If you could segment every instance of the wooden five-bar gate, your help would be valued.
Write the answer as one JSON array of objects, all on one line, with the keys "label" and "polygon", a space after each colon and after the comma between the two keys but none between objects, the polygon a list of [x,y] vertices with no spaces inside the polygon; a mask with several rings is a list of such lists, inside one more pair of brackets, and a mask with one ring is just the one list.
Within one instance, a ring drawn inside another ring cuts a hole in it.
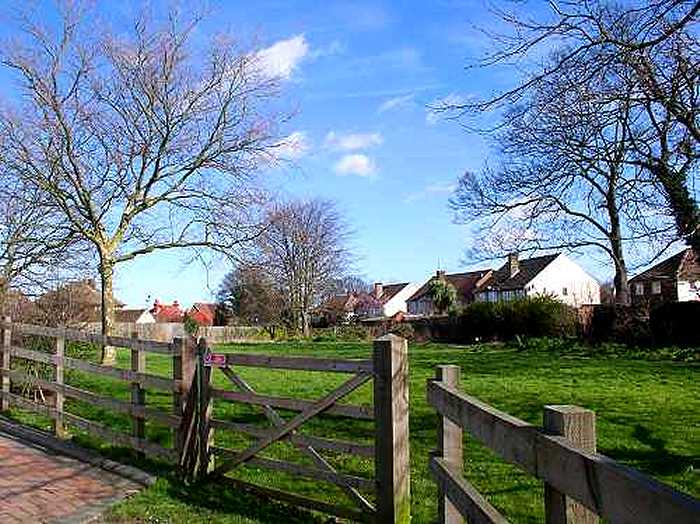
[{"label": "wooden five-bar gate", "polygon": [[596,453],[595,413],[577,406],[544,406],[544,425],[542,429],[502,412],[460,391],[460,368],[456,366],[437,366],[435,379],[428,382],[427,395],[429,404],[435,408],[440,416],[438,428],[438,449],[430,458],[429,468],[438,485],[440,522],[451,524],[463,523],[466,517],[470,524],[503,524],[508,521],[463,476],[463,430],[504,459],[545,482],[545,521],[550,524],[594,524],[599,516],[612,523],[631,524],[688,524],[700,522],[700,502],[613,460]]},{"label": "wooden five-bar gate", "polygon": [[[245,490],[296,505],[359,521],[389,523],[410,521],[408,414],[409,410],[407,345],[404,339],[391,335],[375,340],[372,359],[356,360],[234,353],[218,354],[210,352],[205,340],[174,339],[171,343],[140,340],[136,338],[104,336],[75,330],[14,323],[7,317],[2,323],[0,354],[0,411],[13,406],[34,411],[53,419],[55,435],[63,439],[66,426],[73,426],[113,444],[130,447],[145,455],[159,457],[177,464],[185,478],[193,479],[208,475],[217,475]],[[341,385],[315,400],[280,397],[258,394],[241,376],[238,368],[251,366],[271,369],[317,371],[350,375]],[[337,485],[347,494],[353,506],[332,504],[321,500],[236,480],[224,475],[243,464],[279,471]],[[319,415],[374,420],[373,445],[331,439],[299,432],[304,423]],[[126,348],[131,352],[131,369],[98,364],[84,359],[65,356],[66,340]],[[69,369],[127,382],[131,389],[131,401],[104,396],[66,384],[64,371]],[[64,399],[72,399],[130,416],[132,423],[131,434],[120,432],[106,425],[69,413]],[[260,409],[269,423],[268,428],[212,417],[212,405],[215,400],[253,405]],[[367,478],[338,471],[323,455],[324,451],[374,458],[374,478]],[[312,462],[313,466],[264,457],[260,454],[274,443],[283,440],[289,442]],[[255,442],[243,450],[233,450],[215,445],[216,430],[234,431],[254,438]],[[146,372],[146,357],[151,353],[172,358],[172,377],[165,377]],[[339,401],[370,380],[373,384],[373,406],[357,406]],[[147,438],[146,420],[171,427],[173,445],[167,446]],[[27,384],[52,393],[52,401],[44,403],[31,400],[13,391],[13,384]],[[146,393],[152,389],[172,393],[172,409],[147,405]],[[35,336],[53,339],[51,352],[23,347],[21,338]],[[49,378],[12,365],[12,358],[43,364],[50,369]],[[222,373],[233,388],[220,389],[214,386],[213,376]],[[287,420],[277,410],[298,413]]]}]

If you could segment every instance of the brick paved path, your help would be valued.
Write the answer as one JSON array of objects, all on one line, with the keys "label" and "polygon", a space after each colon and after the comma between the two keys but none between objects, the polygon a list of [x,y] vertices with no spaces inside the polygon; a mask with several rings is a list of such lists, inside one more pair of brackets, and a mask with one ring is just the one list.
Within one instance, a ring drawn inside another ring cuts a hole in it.
[{"label": "brick paved path", "polygon": [[99,468],[65,456],[54,454],[39,446],[22,443],[16,438],[0,433],[0,524],[57,522],[68,523],[80,523],[93,519],[114,502],[142,488],[140,484]]}]

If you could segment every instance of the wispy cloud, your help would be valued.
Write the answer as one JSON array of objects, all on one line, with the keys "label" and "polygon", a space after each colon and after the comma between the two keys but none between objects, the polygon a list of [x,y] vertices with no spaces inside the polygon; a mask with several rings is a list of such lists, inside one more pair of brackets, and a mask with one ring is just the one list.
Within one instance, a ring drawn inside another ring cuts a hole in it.
[{"label": "wispy cloud", "polygon": [[379,113],[383,113],[389,111],[400,109],[414,104],[415,100],[415,93],[410,93],[405,95],[393,97],[386,100],[379,106],[378,111]]},{"label": "wispy cloud", "polygon": [[258,62],[258,68],[263,75],[269,78],[289,80],[301,62],[309,54],[309,46],[304,35],[300,34],[287,39],[281,40],[264,49],[260,50],[257,54]]},{"label": "wispy cloud", "polygon": [[373,160],[365,154],[357,153],[345,155],[338,160],[334,167],[335,172],[340,175],[353,175],[361,177],[373,177],[377,172],[377,168]]},{"label": "wispy cloud", "polygon": [[469,98],[465,95],[457,93],[451,93],[446,96],[434,99],[426,108],[426,123],[431,126],[436,124],[441,120],[445,118],[453,107],[465,104]]},{"label": "wispy cloud", "polygon": [[310,144],[307,134],[303,131],[295,131],[283,139],[276,147],[276,155],[282,160],[297,160],[306,155],[310,149]]},{"label": "wispy cloud", "polygon": [[356,133],[342,134],[331,131],[326,135],[324,143],[327,148],[338,151],[351,151],[368,148],[382,144],[383,138],[381,134],[377,132],[369,133]]},{"label": "wispy cloud", "polygon": [[456,190],[457,184],[453,182],[438,182],[425,186],[422,190],[407,194],[403,199],[404,203],[412,203],[427,198],[432,195],[448,194],[452,193]]}]

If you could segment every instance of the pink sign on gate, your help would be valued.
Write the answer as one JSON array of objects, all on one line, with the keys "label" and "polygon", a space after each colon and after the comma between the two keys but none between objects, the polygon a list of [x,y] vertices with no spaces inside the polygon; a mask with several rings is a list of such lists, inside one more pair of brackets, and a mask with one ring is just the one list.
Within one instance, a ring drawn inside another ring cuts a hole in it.
[{"label": "pink sign on gate", "polygon": [[204,361],[204,366],[213,367],[217,367],[221,368],[226,366],[226,355],[224,354],[210,353],[206,353]]}]

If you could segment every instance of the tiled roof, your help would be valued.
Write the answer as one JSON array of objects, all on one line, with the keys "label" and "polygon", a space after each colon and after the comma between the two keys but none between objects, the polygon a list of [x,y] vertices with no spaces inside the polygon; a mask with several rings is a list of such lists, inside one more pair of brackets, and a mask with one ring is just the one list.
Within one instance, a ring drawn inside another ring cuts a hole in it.
[{"label": "tiled roof", "polygon": [[208,303],[198,302],[193,304],[189,311],[188,316],[195,320],[200,325],[205,326],[209,326],[213,325],[216,317],[217,305],[213,303]]},{"label": "tiled roof", "polygon": [[176,300],[171,304],[164,304],[156,300],[153,307],[150,312],[158,323],[183,322],[185,312]]},{"label": "tiled roof", "polygon": [[502,291],[522,289],[553,261],[560,255],[556,254],[540,256],[527,259],[522,259],[518,261],[518,272],[511,276],[509,271],[509,267],[507,262],[497,270],[493,272],[489,280],[484,283],[481,290],[491,290]]},{"label": "tiled roof", "polygon": [[145,308],[136,308],[134,309],[123,309],[117,310],[115,314],[117,322],[135,323],[138,319],[146,310]]},{"label": "tiled roof", "polygon": [[[490,273],[491,269],[486,269],[469,272],[452,274],[444,274],[445,280],[453,285],[456,289],[461,300],[469,302],[472,301],[478,282]],[[432,284],[437,277],[433,276],[410,297],[407,301],[413,301],[418,300],[430,294]]]},{"label": "tiled roof", "polygon": [[688,248],[662,261],[636,276],[630,279],[630,284],[636,281],[649,280],[653,280],[674,279],[685,270],[691,271],[691,268],[700,266],[700,256],[694,253],[691,248]]},{"label": "tiled roof", "polygon": [[393,298],[397,294],[406,287],[410,283],[399,283],[383,285],[382,288],[382,293],[379,299],[383,305],[385,304]]}]

